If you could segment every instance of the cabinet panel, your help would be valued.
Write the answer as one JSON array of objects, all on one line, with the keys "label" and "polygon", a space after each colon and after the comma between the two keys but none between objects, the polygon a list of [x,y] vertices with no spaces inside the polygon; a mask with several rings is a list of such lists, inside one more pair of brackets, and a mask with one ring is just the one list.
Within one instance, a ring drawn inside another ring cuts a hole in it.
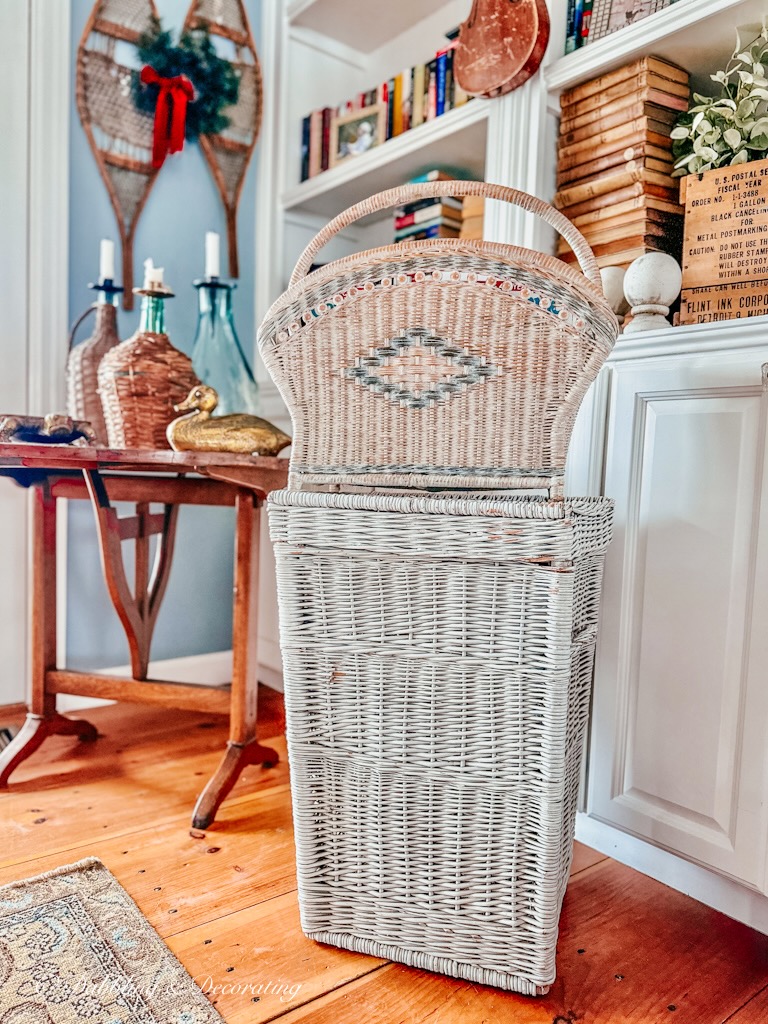
[{"label": "cabinet panel", "polygon": [[607,558],[602,630],[597,664],[590,769],[589,809],[592,814],[760,888],[764,883],[767,788],[765,747],[757,723],[768,724],[762,691],[768,660],[757,636],[764,618],[768,562],[760,528],[761,490],[764,486],[766,393],[760,382],[760,360],[751,356],[684,357],[613,366],[613,398],[608,442],[605,492],[617,501],[615,541]]}]

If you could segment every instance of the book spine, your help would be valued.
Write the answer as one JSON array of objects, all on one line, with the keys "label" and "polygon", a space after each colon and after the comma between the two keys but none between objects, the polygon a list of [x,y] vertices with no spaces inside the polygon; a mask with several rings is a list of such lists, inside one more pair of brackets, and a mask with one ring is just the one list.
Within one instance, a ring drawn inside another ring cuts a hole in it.
[{"label": "book spine", "polygon": [[425,66],[421,64],[413,67],[413,89],[411,123],[411,127],[417,127],[423,123],[424,119],[424,82]]},{"label": "book spine", "polygon": [[[409,183],[422,183],[440,180],[452,180],[452,176],[437,168],[433,168],[420,174],[409,179]],[[431,202],[434,200],[428,200]]]},{"label": "book spine", "polygon": [[576,48],[575,16],[576,10],[576,0],[568,0],[566,15],[566,35],[564,52],[567,54],[573,52]]},{"label": "book spine", "polygon": [[689,79],[687,72],[658,58],[646,56],[596,78],[590,80],[563,92],[561,98],[563,104],[573,103],[592,95],[603,93],[606,89],[610,88],[622,82],[630,81],[643,72],[653,72],[661,79],[679,83],[687,86]]},{"label": "book spine", "polygon": [[427,98],[426,109],[426,120],[433,120],[436,116],[436,61],[434,60],[428,63],[428,79],[426,85],[426,94]]},{"label": "book spine", "polygon": [[395,241],[407,240],[417,240],[436,237],[458,237],[458,229],[452,228],[448,228],[440,224],[435,224],[430,226],[416,225],[409,229],[405,229],[401,232],[399,231],[395,233]]},{"label": "book spine", "polygon": [[330,131],[332,118],[335,112],[333,108],[327,107],[322,110],[322,133],[321,156],[321,171],[329,169],[330,161]]},{"label": "book spine", "polygon": [[446,83],[447,53],[443,51],[436,55],[436,85],[435,116],[440,116],[445,112],[446,106]]},{"label": "book spine", "polygon": [[598,112],[590,111],[575,115],[561,114],[560,134],[565,134],[571,131],[587,127],[605,124],[608,118],[612,119],[614,123],[621,123],[616,121],[616,117],[648,116],[664,123],[674,121],[676,114],[672,111],[647,102],[644,98],[631,94],[612,101],[600,108]]},{"label": "book spine", "polygon": [[401,76],[402,82],[401,110],[402,128],[403,133],[411,128],[412,110],[413,86],[413,68],[408,68],[403,71]]},{"label": "book spine", "polygon": [[630,101],[654,102],[669,109],[687,110],[688,106],[689,92],[688,87],[660,79],[653,72],[642,72],[634,79],[619,83],[600,92],[572,102],[564,101],[561,97],[561,111],[563,116],[570,117],[602,110],[610,101],[626,98]]},{"label": "book spine", "polygon": [[394,100],[395,83],[395,79],[393,78],[387,82],[387,105],[386,128],[386,139],[393,137]]},{"label": "book spine", "polygon": [[303,182],[309,178],[309,161],[310,139],[310,123],[311,117],[308,115],[302,119],[301,130],[301,151],[300,180]]},{"label": "book spine", "polygon": [[[444,211],[452,211],[450,215],[459,217],[463,208],[462,200],[457,198],[449,197],[431,197],[409,203],[397,208],[395,212],[396,216],[404,215],[418,211],[440,208]],[[423,176],[418,179],[412,179],[412,184],[418,181],[433,180],[440,180],[438,179],[427,179]]]},{"label": "book spine", "polygon": [[578,47],[585,46],[588,40],[593,9],[593,0],[583,0],[583,7],[582,18],[579,36],[577,43]]},{"label": "book spine", "polygon": [[401,134],[403,130],[402,103],[403,90],[402,85],[402,74],[399,74],[394,78],[393,101],[392,134],[395,137]]},{"label": "book spine", "polygon": [[582,19],[583,15],[583,0],[575,0],[573,24],[574,42],[574,49],[579,48],[580,44]]},{"label": "book spine", "polygon": [[446,82],[445,91],[446,95],[445,102],[445,111],[453,109],[455,105],[455,85],[453,69],[454,61],[454,48],[452,47],[446,52]]},{"label": "book spine", "polygon": [[322,110],[316,110],[311,113],[310,118],[309,168],[308,177],[313,177],[321,171],[322,146]]},{"label": "book spine", "polygon": [[446,211],[438,208],[437,212],[433,209],[426,208],[417,211],[404,213],[395,217],[395,228],[399,230],[415,224],[430,225],[436,223],[440,223],[450,226],[460,227],[461,223],[460,212],[453,210]]}]

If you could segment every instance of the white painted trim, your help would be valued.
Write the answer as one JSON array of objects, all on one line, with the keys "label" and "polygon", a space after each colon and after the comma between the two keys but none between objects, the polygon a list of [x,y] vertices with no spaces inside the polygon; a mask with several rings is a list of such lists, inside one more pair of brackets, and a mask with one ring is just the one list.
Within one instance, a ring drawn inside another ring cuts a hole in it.
[{"label": "white painted trim", "polygon": [[[227,650],[149,662],[149,679],[168,681],[207,686],[224,686],[232,680],[232,650]],[[115,703],[114,701],[74,695],[60,695],[57,700],[58,711],[70,711]],[[257,673],[259,681],[272,688],[282,692],[282,680],[279,672],[265,665],[260,665]],[[97,674],[131,677],[131,668],[128,664],[99,670]]]},{"label": "white painted trim", "polygon": [[291,24],[288,29],[291,40],[334,58],[357,70],[366,69],[368,54],[364,54],[342,42],[308,27]]},{"label": "white painted trim", "polygon": [[31,414],[41,414],[64,407],[65,343],[68,320],[69,184],[70,59],[71,3],[51,3],[47,0],[30,0],[29,75],[29,145],[28,357],[28,408]]},{"label": "white painted trim", "polygon": [[768,315],[750,318],[734,319],[722,322],[671,327],[660,330],[620,336],[608,360],[609,363],[631,360],[742,349],[765,348],[768,343]]},{"label": "white painted trim", "polygon": [[638,838],[626,833],[584,813],[578,813],[576,820],[576,840],[693,898],[763,933],[768,935],[768,898],[738,883]]}]

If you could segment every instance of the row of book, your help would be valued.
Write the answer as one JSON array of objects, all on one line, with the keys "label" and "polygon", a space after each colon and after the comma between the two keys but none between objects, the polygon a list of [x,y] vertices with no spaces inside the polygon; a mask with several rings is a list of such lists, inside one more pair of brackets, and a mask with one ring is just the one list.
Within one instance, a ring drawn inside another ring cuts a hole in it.
[{"label": "row of book", "polygon": [[566,33],[565,54],[569,53],[587,44],[635,23],[652,14],[668,6],[676,0],[568,0],[566,19]]},{"label": "row of book", "polygon": [[332,127],[334,120],[374,107],[384,110],[384,124],[381,136],[375,140],[375,145],[403,133],[466,103],[470,97],[456,82],[453,75],[453,47],[438,52],[431,61],[405,69],[377,87],[359,94],[337,107],[326,107],[312,112],[301,121],[301,182],[333,166]]},{"label": "row of book", "polygon": [[[689,108],[689,77],[686,71],[651,55],[562,93],[557,169],[557,191],[553,202],[587,237],[600,266],[626,266],[648,250],[659,250],[680,258],[684,210],[679,204],[679,185],[672,175],[673,161],[670,131],[679,113]],[[575,262],[575,256],[563,240],[558,243],[558,255],[567,262]]]},{"label": "row of book", "polygon": [[411,241],[434,238],[450,238],[483,239],[483,197],[470,196],[462,198],[450,197],[440,197],[421,200],[401,206],[395,211],[394,232],[395,241]]}]

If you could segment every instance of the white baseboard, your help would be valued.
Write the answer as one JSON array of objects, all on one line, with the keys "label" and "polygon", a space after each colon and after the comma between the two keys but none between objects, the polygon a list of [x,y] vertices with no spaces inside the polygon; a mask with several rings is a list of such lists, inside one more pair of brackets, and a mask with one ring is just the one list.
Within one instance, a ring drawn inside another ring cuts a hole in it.
[{"label": "white baseboard", "polygon": [[[177,658],[152,661],[149,667],[149,677],[153,679],[212,686],[219,686],[230,682],[232,677],[232,650],[227,650]],[[114,701],[71,695],[59,695],[57,702],[58,710],[62,712],[72,711],[114,703]],[[282,692],[282,678],[278,671],[266,665],[260,665],[258,672],[259,681],[272,688]],[[100,674],[130,677],[131,672],[130,666],[124,665],[100,670]]]},{"label": "white baseboard", "polygon": [[768,898],[734,881],[613,827],[584,813],[578,813],[576,821],[576,840],[681,892],[763,933],[768,935]]}]

